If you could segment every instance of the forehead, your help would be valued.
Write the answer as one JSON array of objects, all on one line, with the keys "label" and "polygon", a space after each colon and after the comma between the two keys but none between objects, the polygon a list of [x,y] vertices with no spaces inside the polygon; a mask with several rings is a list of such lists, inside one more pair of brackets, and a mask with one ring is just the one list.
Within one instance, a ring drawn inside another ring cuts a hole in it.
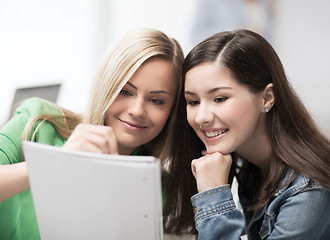
[{"label": "forehead", "polygon": [[225,67],[221,66],[216,63],[212,62],[207,62],[198,65],[189,70],[186,74],[185,79],[185,88],[200,89],[206,89],[220,85],[224,85],[232,87],[239,84],[237,80],[233,77],[229,69]]},{"label": "forehead", "polygon": [[155,57],[150,59],[149,59],[142,64],[133,75],[129,81],[129,82],[133,84],[137,87],[160,88],[164,89],[171,90],[177,86],[174,66],[169,60],[162,58]]}]

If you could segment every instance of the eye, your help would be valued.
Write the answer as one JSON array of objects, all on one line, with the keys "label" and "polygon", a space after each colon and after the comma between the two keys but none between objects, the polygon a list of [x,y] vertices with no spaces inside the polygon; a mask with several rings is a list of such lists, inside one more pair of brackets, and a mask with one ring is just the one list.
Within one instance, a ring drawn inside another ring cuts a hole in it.
[{"label": "eye", "polygon": [[198,105],[199,103],[199,101],[195,100],[187,100],[187,105],[194,106]]},{"label": "eye", "polygon": [[227,100],[229,98],[225,97],[218,97],[214,99],[214,102],[217,103],[221,103]]},{"label": "eye", "polygon": [[151,101],[151,102],[157,105],[161,105],[165,103],[163,101],[159,99],[154,98],[149,100]]},{"label": "eye", "polygon": [[121,95],[128,96],[132,96],[133,94],[128,90],[124,89],[123,88],[120,92]]}]

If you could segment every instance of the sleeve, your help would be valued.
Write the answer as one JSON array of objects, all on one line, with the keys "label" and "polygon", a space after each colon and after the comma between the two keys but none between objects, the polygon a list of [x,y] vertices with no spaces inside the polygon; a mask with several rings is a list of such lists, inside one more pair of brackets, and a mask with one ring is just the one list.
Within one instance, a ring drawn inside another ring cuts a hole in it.
[{"label": "sleeve", "polygon": [[39,115],[48,113],[48,109],[49,107],[46,102],[39,98],[30,98],[22,103],[16,110],[14,117],[5,124],[2,128],[0,132],[0,164],[10,164],[17,163],[23,161],[22,147],[23,133],[26,125],[30,119],[34,117]]},{"label": "sleeve", "polygon": [[317,185],[305,189],[290,197],[285,199],[279,210],[277,218],[275,220],[274,228],[267,237],[267,233],[261,236],[263,239],[274,240],[272,239],[280,240],[284,240],[312,239],[316,240],[321,239],[330,239],[330,232],[329,228],[330,224],[330,192]]},{"label": "sleeve", "polygon": [[199,193],[195,195],[191,198],[192,203],[195,213],[195,218],[196,228],[198,232],[198,240],[226,239],[230,239],[232,240],[239,239],[244,229],[245,223],[244,218],[240,210],[236,206],[230,189],[230,185],[228,184]]},{"label": "sleeve", "polygon": [[30,117],[30,111],[22,105],[17,108],[15,116],[7,122],[7,124],[1,129],[0,134],[0,164],[11,164],[23,161],[22,160],[22,155],[21,144],[23,136],[23,132],[26,125]]}]

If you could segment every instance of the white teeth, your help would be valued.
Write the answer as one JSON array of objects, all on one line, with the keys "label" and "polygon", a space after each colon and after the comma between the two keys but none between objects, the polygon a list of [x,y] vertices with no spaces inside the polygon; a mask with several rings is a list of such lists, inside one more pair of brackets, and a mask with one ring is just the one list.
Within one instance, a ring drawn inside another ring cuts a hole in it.
[{"label": "white teeth", "polygon": [[227,131],[224,129],[222,130],[210,132],[205,132],[206,136],[209,137],[214,137],[219,135]]}]

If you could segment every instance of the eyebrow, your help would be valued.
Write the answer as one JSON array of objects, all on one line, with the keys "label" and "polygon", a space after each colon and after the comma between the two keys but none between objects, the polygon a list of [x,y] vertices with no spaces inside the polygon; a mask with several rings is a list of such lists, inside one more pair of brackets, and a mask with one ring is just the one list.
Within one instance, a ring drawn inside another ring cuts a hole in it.
[{"label": "eyebrow", "polygon": [[129,82],[126,83],[129,85],[133,88],[137,90],[137,87],[131,83]]},{"label": "eyebrow", "polygon": [[[172,95],[168,92],[164,90],[153,90],[155,91],[150,91],[150,93],[155,94],[160,93],[164,93],[171,96]],[[127,84],[136,90],[138,89],[136,86],[129,82],[127,82]]]},{"label": "eyebrow", "polygon": [[[233,89],[230,87],[222,86],[224,87],[219,87],[213,88],[206,92],[209,94],[211,94],[218,91],[218,90],[222,90],[226,89],[224,90],[229,89]],[[185,94],[190,95],[198,95],[194,93],[189,91],[185,91],[184,94],[187,95]]]}]

